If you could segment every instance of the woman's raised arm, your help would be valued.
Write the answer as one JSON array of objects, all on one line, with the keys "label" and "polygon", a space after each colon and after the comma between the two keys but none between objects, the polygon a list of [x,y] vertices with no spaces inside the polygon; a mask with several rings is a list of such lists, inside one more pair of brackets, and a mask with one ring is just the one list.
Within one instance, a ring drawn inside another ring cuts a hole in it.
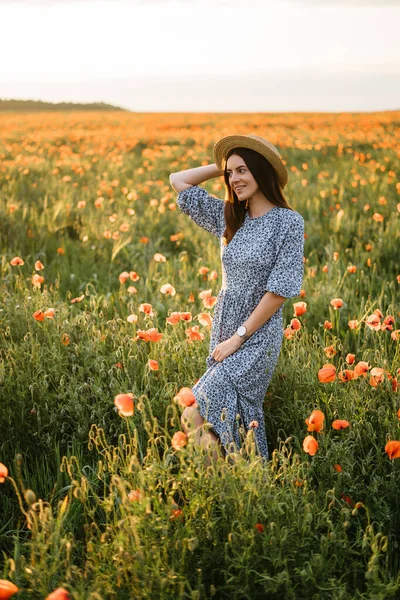
[{"label": "woman's raised arm", "polygon": [[210,179],[223,175],[223,171],[220,171],[215,163],[212,164],[201,166],[177,172],[170,174],[169,179],[172,188],[178,193],[195,185],[198,185],[203,182]]}]

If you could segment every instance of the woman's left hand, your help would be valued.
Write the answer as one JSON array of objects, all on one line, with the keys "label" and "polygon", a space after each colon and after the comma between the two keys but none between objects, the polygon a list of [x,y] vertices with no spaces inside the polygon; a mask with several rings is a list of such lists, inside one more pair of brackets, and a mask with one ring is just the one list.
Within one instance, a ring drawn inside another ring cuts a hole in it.
[{"label": "woman's left hand", "polygon": [[213,351],[211,356],[218,362],[220,362],[240,348],[243,342],[237,334],[227,340],[218,344]]}]

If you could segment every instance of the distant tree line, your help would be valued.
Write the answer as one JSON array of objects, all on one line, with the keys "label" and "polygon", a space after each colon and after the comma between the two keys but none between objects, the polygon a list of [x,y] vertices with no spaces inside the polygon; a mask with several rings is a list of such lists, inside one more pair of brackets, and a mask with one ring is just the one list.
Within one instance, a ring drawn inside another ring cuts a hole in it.
[{"label": "distant tree line", "polygon": [[56,103],[32,100],[0,99],[0,111],[24,111],[28,112],[35,111],[83,111],[87,110],[94,111],[112,111],[110,110],[126,111],[122,108],[101,102],[89,103],[78,103],[66,102]]}]

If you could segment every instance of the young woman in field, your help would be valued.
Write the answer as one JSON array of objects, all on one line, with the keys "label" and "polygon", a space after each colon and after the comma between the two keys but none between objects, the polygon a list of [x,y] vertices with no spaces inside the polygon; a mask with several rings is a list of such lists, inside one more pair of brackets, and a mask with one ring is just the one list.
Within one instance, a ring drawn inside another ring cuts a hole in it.
[{"label": "young woman in field", "polygon": [[[198,225],[219,239],[222,274],[222,284],[215,304],[206,371],[192,389],[197,402],[183,411],[181,422],[185,433],[195,429],[197,443],[211,448],[215,460],[221,450],[223,456],[239,448],[248,429],[253,428],[258,453],[267,461],[268,456],[263,407],[264,398],[279,357],[283,336],[282,310],[286,299],[299,295],[303,278],[304,218],[289,205],[282,192],[288,180],[288,174],[277,150],[270,142],[256,135],[230,135],[221,139],[214,146],[215,163],[170,174],[170,183],[178,194],[177,203],[181,211],[188,216]],[[225,201],[210,195],[199,183],[221,175],[225,177],[226,193]],[[203,427],[206,421],[210,426],[206,432]]]}]

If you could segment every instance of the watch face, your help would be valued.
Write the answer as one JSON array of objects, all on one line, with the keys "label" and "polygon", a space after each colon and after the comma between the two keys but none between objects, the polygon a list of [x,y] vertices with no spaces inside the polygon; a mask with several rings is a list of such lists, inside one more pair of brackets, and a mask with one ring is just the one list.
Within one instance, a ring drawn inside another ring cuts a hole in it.
[{"label": "watch face", "polygon": [[237,331],[238,335],[242,336],[245,335],[247,330],[246,330],[245,326],[240,326]]}]

